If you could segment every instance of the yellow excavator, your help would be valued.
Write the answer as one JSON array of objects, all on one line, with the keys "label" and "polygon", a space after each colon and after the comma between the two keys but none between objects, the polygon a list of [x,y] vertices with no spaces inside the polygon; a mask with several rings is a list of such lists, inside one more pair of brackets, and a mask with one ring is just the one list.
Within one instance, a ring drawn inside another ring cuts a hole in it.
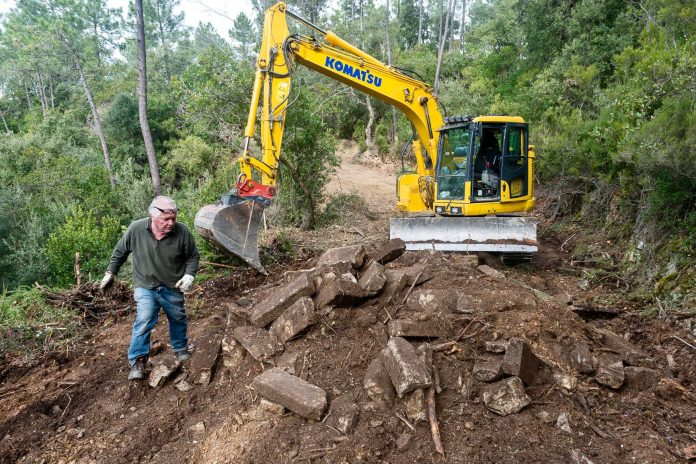
[{"label": "yellow excavator", "polygon": [[[197,232],[222,250],[238,256],[260,272],[266,273],[259,259],[257,235],[264,210],[274,198],[287,108],[294,69],[297,63],[377,98],[399,109],[411,122],[414,135],[411,142],[416,166],[404,167],[396,180],[396,209],[404,216],[390,219],[390,237],[404,239],[409,250],[428,249],[455,251],[485,251],[525,257],[536,251],[536,223],[520,214],[531,210],[535,202],[533,189],[534,147],[529,145],[528,126],[521,117],[503,116],[443,116],[430,86],[395,67],[387,65],[330,32],[326,31],[288,10],[284,2],[279,2],[265,12],[263,35],[244,138],[244,148],[239,160],[241,171],[234,189],[224,194],[218,204],[204,206],[194,218]],[[309,27],[318,37],[290,34],[287,23],[288,16]],[[260,153],[258,157],[251,156],[250,143],[253,135],[260,102]]]}]

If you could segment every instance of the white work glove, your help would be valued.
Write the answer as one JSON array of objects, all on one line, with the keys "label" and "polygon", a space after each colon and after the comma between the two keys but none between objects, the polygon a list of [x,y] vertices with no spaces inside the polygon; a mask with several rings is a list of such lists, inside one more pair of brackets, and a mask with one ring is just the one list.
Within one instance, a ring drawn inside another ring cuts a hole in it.
[{"label": "white work glove", "polygon": [[177,288],[183,292],[189,292],[192,288],[193,286],[194,276],[187,274],[186,274],[175,284],[176,288]]},{"label": "white work glove", "polygon": [[104,276],[99,286],[99,290],[103,292],[104,291],[113,284],[115,277],[112,273],[107,271]]}]

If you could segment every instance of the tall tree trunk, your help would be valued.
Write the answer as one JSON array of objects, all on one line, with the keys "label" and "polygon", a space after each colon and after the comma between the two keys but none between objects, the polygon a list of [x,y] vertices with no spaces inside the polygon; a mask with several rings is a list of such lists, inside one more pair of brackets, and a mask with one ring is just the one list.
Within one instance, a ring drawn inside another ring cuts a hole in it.
[{"label": "tall tree trunk", "polygon": [[11,132],[9,128],[3,113],[2,109],[0,109],[0,120],[1,118],[6,132],[7,134],[11,134]]},{"label": "tall tree trunk", "polygon": [[449,9],[448,13],[451,20],[452,25],[449,29],[449,33],[447,34],[448,40],[448,51],[451,52],[454,35],[454,20],[456,13],[456,9],[457,1],[453,0]]},{"label": "tall tree trunk", "polygon": [[45,118],[48,110],[48,103],[46,97],[45,90],[45,86],[42,74],[39,70],[37,70],[38,82],[38,94],[40,99],[43,115]]},{"label": "tall tree trunk", "polygon": [[158,163],[156,157],[152,137],[149,126],[147,114],[147,81],[146,52],[144,28],[143,5],[141,0],[135,0],[135,4],[137,25],[138,57],[139,55],[138,71],[139,76],[138,85],[139,107],[139,116],[140,124],[151,173],[154,195],[157,196],[161,194],[161,183],[159,173]]},{"label": "tall tree trunk", "polygon": [[373,127],[375,120],[375,112],[369,95],[365,95],[365,100],[368,111],[368,120],[366,124],[365,131],[367,151],[373,152],[374,146],[375,145],[374,140]]},{"label": "tall tree trunk", "polygon": [[50,93],[51,109],[55,109],[54,85],[54,80],[53,82],[52,74],[49,73],[49,89]]},{"label": "tall tree trunk", "polygon": [[[392,67],[391,35],[390,14],[390,1],[388,0],[386,2],[386,37],[387,59],[387,64]],[[392,123],[390,140],[392,149],[395,149],[397,144],[397,128],[396,124],[397,120],[396,109],[393,105],[391,108],[392,116]]]},{"label": "tall tree trunk", "polygon": [[89,104],[94,121],[94,128],[100,140],[101,145],[110,182],[112,188],[116,187],[115,177],[113,172],[113,168],[108,148],[97,109],[91,90],[79,60],[67,39],[63,34],[59,34],[59,38],[63,46],[68,53],[79,76],[79,80],[82,86]]},{"label": "tall tree trunk", "polygon": [[419,19],[418,34],[418,38],[417,42],[419,46],[423,44],[423,19],[424,9],[423,0],[419,0]]},{"label": "tall tree trunk", "polygon": [[171,80],[169,57],[168,52],[165,41],[164,33],[164,29],[162,19],[161,4],[159,0],[155,0],[156,2],[157,19],[159,32],[160,41],[163,51],[163,55],[165,67],[165,77],[168,84]]},{"label": "tall tree trunk", "polygon": [[463,53],[464,47],[464,38],[465,24],[466,14],[467,0],[462,0],[462,7],[460,27],[459,35],[460,37],[460,51],[462,51]]},{"label": "tall tree trunk", "polygon": [[448,6],[447,13],[445,21],[444,29],[439,46],[438,57],[435,76],[434,87],[434,92],[436,96],[439,88],[439,79],[442,61],[444,53],[445,43],[448,31],[450,16],[451,7],[454,0],[448,0]]}]

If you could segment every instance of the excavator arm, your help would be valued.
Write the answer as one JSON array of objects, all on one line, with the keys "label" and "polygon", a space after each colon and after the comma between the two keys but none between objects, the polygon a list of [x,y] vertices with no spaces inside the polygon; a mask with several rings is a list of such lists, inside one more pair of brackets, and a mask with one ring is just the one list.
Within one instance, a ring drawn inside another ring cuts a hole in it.
[{"label": "excavator arm", "polygon": [[[240,172],[235,189],[222,196],[220,204],[204,206],[196,215],[195,225],[198,232],[222,250],[240,257],[254,268],[265,273],[258,256],[257,232],[262,219],[263,209],[270,204],[276,193],[275,188],[292,81],[295,65],[302,65],[383,101],[401,110],[412,124],[414,132],[413,149],[416,160],[415,172],[400,176],[399,189],[406,200],[398,204],[399,209],[411,212],[423,212],[431,210],[433,185],[431,181],[436,161],[439,134],[436,130],[444,124],[436,99],[428,85],[384,63],[342,39],[332,32],[326,31],[287,10],[283,1],[266,10],[261,48],[257,60],[255,78],[244,137],[242,154],[239,158]],[[288,16],[310,27],[320,38],[289,33],[287,21]],[[250,149],[256,126],[259,119],[261,153],[253,157]]]}]

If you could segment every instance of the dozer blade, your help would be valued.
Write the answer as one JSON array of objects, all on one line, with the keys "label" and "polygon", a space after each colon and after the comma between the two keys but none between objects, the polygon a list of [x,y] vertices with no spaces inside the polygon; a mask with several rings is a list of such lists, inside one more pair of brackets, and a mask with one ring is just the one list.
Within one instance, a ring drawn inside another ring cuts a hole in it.
[{"label": "dozer blade", "polygon": [[498,216],[494,217],[420,217],[392,218],[390,222],[390,238],[399,238],[406,242],[406,250],[433,250],[474,252],[517,253],[528,254],[537,252],[536,221],[532,218],[512,216]]},{"label": "dozer blade", "polygon": [[258,240],[258,231],[263,215],[264,206],[256,201],[250,199],[241,201],[235,204],[223,205],[207,205],[200,209],[196,215],[194,223],[197,232],[221,250],[239,257],[251,266],[263,274],[267,274],[259,259]]}]

